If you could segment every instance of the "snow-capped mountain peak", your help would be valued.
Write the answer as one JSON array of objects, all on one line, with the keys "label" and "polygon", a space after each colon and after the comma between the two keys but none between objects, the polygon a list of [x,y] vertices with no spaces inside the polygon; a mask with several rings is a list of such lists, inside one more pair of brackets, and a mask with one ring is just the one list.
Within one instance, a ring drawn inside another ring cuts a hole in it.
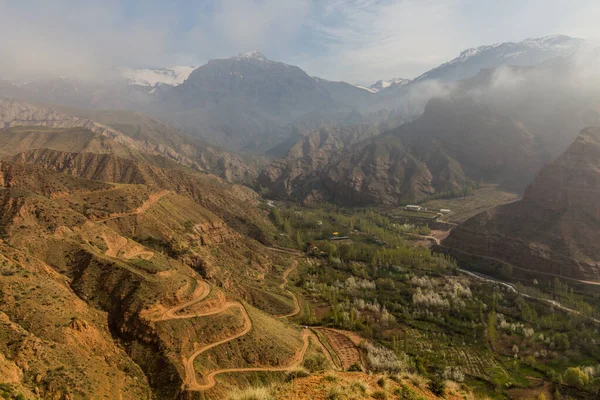
[{"label": "snow-capped mountain peak", "polygon": [[453,81],[468,78],[478,73],[480,69],[497,67],[503,65],[516,65],[523,66],[534,65],[552,58],[570,56],[585,46],[585,40],[562,35],[553,35],[537,38],[532,38],[517,42],[507,42],[467,49],[461,52],[458,57],[433,69],[418,77],[414,81],[421,81],[427,79],[435,79],[443,81]]},{"label": "snow-capped mountain peak", "polygon": [[409,80],[408,79],[400,78],[394,78],[389,80],[380,80],[368,87],[360,85],[354,85],[357,87],[364,90],[368,91],[372,93],[376,93],[384,89],[392,86],[408,84]]},{"label": "snow-capped mountain peak", "polygon": [[175,86],[182,84],[196,67],[190,66],[169,66],[169,67],[150,69],[144,69],[122,68],[120,70],[123,76],[129,84],[141,86],[154,87],[160,84]]},{"label": "snow-capped mountain peak", "polygon": [[232,59],[241,60],[251,60],[264,61],[268,61],[268,60],[263,54],[256,50],[252,50],[252,51],[241,53],[240,52],[237,56],[231,57]]}]

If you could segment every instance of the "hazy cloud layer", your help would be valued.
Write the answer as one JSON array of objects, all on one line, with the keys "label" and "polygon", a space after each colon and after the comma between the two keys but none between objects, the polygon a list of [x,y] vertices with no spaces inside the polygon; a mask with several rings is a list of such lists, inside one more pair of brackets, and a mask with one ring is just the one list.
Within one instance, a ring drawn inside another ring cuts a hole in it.
[{"label": "hazy cloud layer", "polygon": [[86,78],[102,76],[116,66],[151,67],[178,64],[197,65],[211,58],[226,57],[242,51],[258,49],[271,58],[299,65],[311,74],[331,79],[363,83],[394,77],[413,77],[455,56],[465,48],[497,42],[561,33],[594,39],[599,37],[600,4],[594,0],[531,0],[526,2],[513,0],[361,0],[261,0],[179,1],[105,0],[101,2],[88,0],[1,0],[0,5],[0,76],[27,78],[46,75],[76,75]]}]

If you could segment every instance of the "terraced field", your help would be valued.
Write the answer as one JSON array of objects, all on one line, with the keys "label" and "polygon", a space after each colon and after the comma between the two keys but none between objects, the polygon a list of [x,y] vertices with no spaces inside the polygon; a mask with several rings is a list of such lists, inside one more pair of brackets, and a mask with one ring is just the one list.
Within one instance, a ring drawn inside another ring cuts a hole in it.
[{"label": "terraced field", "polygon": [[353,364],[361,364],[360,352],[352,340],[345,335],[335,330],[324,328],[314,328],[323,335],[336,354],[340,362],[343,369],[346,370]]}]

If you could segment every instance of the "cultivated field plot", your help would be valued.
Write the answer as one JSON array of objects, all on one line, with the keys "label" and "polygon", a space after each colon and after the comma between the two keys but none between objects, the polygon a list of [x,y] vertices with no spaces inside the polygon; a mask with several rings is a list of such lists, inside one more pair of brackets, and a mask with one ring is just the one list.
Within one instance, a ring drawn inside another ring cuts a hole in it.
[{"label": "cultivated field plot", "polygon": [[475,190],[472,194],[460,198],[431,200],[421,204],[420,205],[431,210],[436,209],[450,209],[451,213],[444,215],[442,219],[451,222],[458,223],[462,222],[479,213],[499,205],[517,200],[519,195],[502,189],[495,185],[484,185],[479,189]]},{"label": "cultivated field plot", "polygon": [[474,377],[485,379],[490,379],[488,372],[494,370],[503,370],[502,366],[494,359],[493,355],[486,351],[471,347],[464,345],[453,343],[440,333],[420,331],[412,328],[406,328],[406,332],[407,338],[406,342],[407,352],[420,356],[428,360],[430,363],[445,367],[445,366],[458,367],[467,375]]},{"label": "cultivated field plot", "polygon": [[344,370],[346,370],[353,364],[361,364],[360,351],[348,337],[343,334],[333,330],[325,328],[316,328],[325,338],[337,355],[341,363]]}]

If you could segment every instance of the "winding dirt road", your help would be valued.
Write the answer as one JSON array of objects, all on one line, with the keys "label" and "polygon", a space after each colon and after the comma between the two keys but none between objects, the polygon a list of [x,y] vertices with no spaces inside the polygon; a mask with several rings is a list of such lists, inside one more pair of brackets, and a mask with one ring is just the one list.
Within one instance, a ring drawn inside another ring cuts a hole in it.
[{"label": "winding dirt road", "polygon": [[143,213],[147,211],[150,207],[156,203],[166,195],[171,192],[167,190],[163,190],[158,192],[150,194],[147,200],[145,201],[138,207],[132,211],[123,213],[115,213],[110,215],[106,218],[99,219],[91,221],[98,222],[104,222],[112,220],[129,216],[138,215]]},{"label": "winding dirt road", "polygon": [[[204,379],[203,383],[198,383],[194,366],[195,359],[203,353],[213,348],[231,341],[248,334],[252,328],[252,322],[243,304],[238,302],[222,302],[219,306],[206,311],[187,314],[177,314],[181,311],[204,301],[210,293],[210,286],[204,281],[198,280],[199,290],[195,297],[191,300],[166,310],[157,320],[162,321],[210,316],[223,312],[228,309],[233,308],[239,309],[244,319],[244,328],[234,335],[207,345],[195,350],[184,362],[185,374],[184,385],[186,390],[195,391],[204,391],[216,386],[215,377],[220,374],[239,372],[276,372],[287,371],[295,368],[301,364],[309,344],[309,338],[313,337],[315,343],[320,344],[320,342],[314,333],[305,328],[302,333],[303,345],[294,355],[287,366],[279,367],[253,367],[220,369],[210,372]],[[298,261],[294,260],[293,264],[285,270],[282,277],[283,281],[280,287],[290,293],[294,300],[294,310],[290,313],[277,317],[281,319],[293,316],[300,312],[300,307],[296,295],[285,287],[288,282],[288,275],[298,266]]]},{"label": "winding dirt road", "polygon": [[[209,389],[216,385],[215,376],[223,373],[256,372],[282,372],[291,370],[299,366],[302,362],[309,344],[309,339],[313,334],[308,329],[304,329],[302,338],[303,340],[303,346],[295,354],[292,358],[290,363],[286,366],[280,367],[256,367],[238,368],[222,369],[216,370],[207,375],[205,384],[198,384],[197,382],[192,382],[188,383],[188,390],[200,391],[204,391]],[[200,352],[205,351],[221,343],[217,343],[208,346]],[[247,331],[242,334],[238,335],[232,338],[239,337],[251,330],[251,325]],[[192,379],[195,381],[195,374],[193,374],[194,378]],[[226,342],[233,339],[227,339]]]},{"label": "winding dirt road", "polygon": [[294,310],[289,313],[276,316],[281,319],[291,317],[297,315],[300,311],[300,307],[298,299],[295,293],[290,290],[285,288],[288,282],[288,277],[291,272],[298,266],[298,261],[293,259],[293,265],[288,268],[284,271],[282,276],[283,280],[282,284],[280,285],[280,289],[283,289],[291,295],[293,299],[294,305]]}]

